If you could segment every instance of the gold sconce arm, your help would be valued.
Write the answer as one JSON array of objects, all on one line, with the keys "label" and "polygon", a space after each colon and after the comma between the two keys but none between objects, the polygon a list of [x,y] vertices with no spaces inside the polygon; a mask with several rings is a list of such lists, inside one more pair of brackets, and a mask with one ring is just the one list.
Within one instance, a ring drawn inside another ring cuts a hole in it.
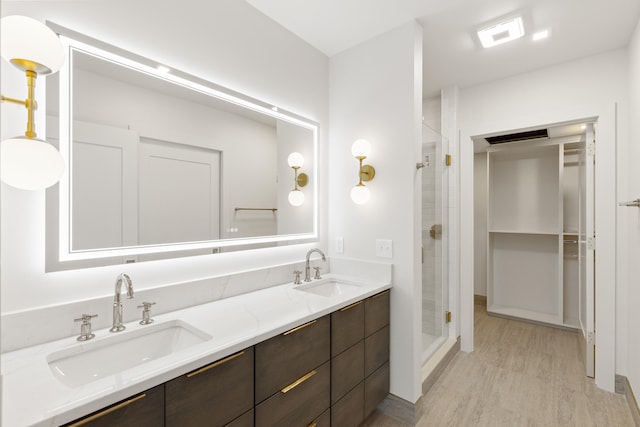
[{"label": "gold sconce arm", "polygon": [[359,163],[359,179],[360,181],[358,185],[363,185],[363,181],[368,182],[372,180],[375,176],[375,168],[371,165],[363,165],[363,160],[367,157],[361,156],[358,157]]},{"label": "gold sconce arm", "polygon": [[289,193],[288,198],[289,203],[293,206],[301,206],[304,202],[304,195],[300,188],[306,186],[308,182],[308,175],[305,173],[299,173],[299,170],[302,166],[304,162],[304,158],[299,152],[292,152],[287,159],[288,164],[294,171],[294,189]]},{"label": "gold sconce arm", "polygon": [[35,129],[35,111],[38,105],[35,99],[35,82],[38,74],[34,71],[26,70],[28,93],[27,99],[23,100],[12,98],[1,95],[1,101],[21,105],[27,108],[27,128],[25,132],[26,136],[31,139],[37,136]]},{"label": "gold sconce arm", "polygon": [[367,157],[371,150],[370,144],[367,140],[359,139],[352,144],[351,150],[352,154],[359,162],[358,176],[359,180],[358,184],[352,188],[350,196],[353,202],[357,204],[364,204],[369,200],[370,194],[369,189],[362,182],[368,182],[374,179],[375,175],[375,168],[371,165],[364,165],[363,162]]},{"label": "gold sconce arm", "polygon": [[304,187],[307,185],[308,181],[308,175],[305,173],[298,173],[298,171],[300,167],[292,167],[294,170],[294,183],[295,187],[294,190],[299,190],[299,187]]}]

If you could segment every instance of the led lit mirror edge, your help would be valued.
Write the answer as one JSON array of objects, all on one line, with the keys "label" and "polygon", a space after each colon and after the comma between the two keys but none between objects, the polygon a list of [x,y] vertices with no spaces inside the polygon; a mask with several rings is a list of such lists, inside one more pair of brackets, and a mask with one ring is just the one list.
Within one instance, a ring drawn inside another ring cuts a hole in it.
[{"label": "led lit mirror edge", "polygon": [[[313,225],[312,232],[299,234],[266,236],[252,238],[226,239],[197,242],[188,242],[168,244],[75,251],[71,250],[70,227],[70,209],[71,203],[69,174],[65,173],[57,185],[47,191],[47,204],[57,212],[57,218],[47,218],[47,254],[46,271],[53,271],[93,266],[83,264],[88,261],[103,260],[98,264],[110,265],[126,262],[119,257],[164,253],[171,259],[171,254],[192,250],[290,242],[294,244],[310,242],[318,238],[319,185],[314,185],[313,196]],[[319,130],[316,122],[267,103],[173,68],[170,74],[162,73],[156,69],[159,63],[112,45],[47,21],[46,25],[59,35],[67,53],[67,60],[60,70],[59,87],[60,93],[70,93],[70,85],[72,65],[71,50],[81,48],[84,53],[94,54],[99,51],[102,57],[118,58],[118,62],[168,81],[270,116],[311,130],[313,134],[313,150],[314,156],[312,178],[317,184],[319,144]],[[59,119],[60,123],[60,151],[68,166],[70,158],[69,144],[62,142],[71,140],[71,106],[68,97],[60,97]],[[57,239],[58,244],[56,248],[52,247]]]}]

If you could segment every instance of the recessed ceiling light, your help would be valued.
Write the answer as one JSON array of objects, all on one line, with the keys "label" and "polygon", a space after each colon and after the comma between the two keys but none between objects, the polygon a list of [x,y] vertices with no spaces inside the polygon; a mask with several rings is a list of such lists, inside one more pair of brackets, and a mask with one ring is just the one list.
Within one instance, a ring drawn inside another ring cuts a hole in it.
[{"label": "recessed ceiling light", "polygon": [[166,66],[162,65],[158,65],[156,68],[159,72],[164,73],[166,73],[170,72],[170,68]]},{"label": "recessed ceiling light", "polygon": [[523,36],[524,32],[522,21],[523,20],[519,17],[482,29],[478,31],[478,36],[484,48],[488,48],[514,40]]},{"label": "recessed ceiling light", "polygon": [[533,41],[537,41],[548,38],[550,34],[550,30],[546,29],[535,33],[533,34],[532,39]]}]

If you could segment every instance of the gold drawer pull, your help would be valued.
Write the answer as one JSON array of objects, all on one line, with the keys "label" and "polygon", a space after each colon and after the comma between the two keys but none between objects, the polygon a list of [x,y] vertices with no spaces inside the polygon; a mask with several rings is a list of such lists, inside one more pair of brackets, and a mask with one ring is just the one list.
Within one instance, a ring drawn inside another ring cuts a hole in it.
[{"label": "gold drawer pull", "polygon": [[77,427],[82,426],[86,424],[129,405],[147,396],[144,392],[141,394],[102,411],[72,424],[68,427]]},{"label": "gold drawer pull", "polygon": [[314,421],[307,426],[308,427],[316,427],[317,425],[318,424]]},{"label": "gold drawer pull", "polygon": [[284,336],[291,334],[300,330],[317,322],[317,320],[313,320],[305,324],[299,326],[288,331],[283,333],[283,337]]},{"label": "gold drawer pull", "polygon": [[317,372],[313,370],[289,385],[280,390],[282,393],[286,393],[293,389],[316,374]]},{"label": "gold drawer pull", "polygon": [[363,301],[362,300],[348,306],[341,309],[339,310],[342,312],[346,311],[359,305],[363,303]]},{"label": "gold drawer pull", "polygon": [[385,295],[389,293],[390,291],[391,290],[386,290],[382,292],[373,296],[372,298],[374,298],[374,299]]},{"label": "gold drawer pull", "polygon": [[208,370],[223,364],[232,360],[244,354],[244,351],[231,355],[218,361],[214,362],[195,371],[186,374],[187,378],[190,378],[197,375],[202,373]]}]

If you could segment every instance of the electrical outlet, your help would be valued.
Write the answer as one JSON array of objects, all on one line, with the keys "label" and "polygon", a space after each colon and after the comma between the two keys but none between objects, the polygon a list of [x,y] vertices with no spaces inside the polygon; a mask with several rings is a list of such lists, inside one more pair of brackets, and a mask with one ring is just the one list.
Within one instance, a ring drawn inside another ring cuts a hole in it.
[{"label": "electrical outlet", "polygon": [[336,253],[341,254],[344,252],[344,242],[343,237],[336,237],[335,242],[335,249]]},{"label": "electrical outlet", "polygon": [[393,258],[392,249],[392,240],[382,239],[376,239],[376,256],[383,258]]}]

